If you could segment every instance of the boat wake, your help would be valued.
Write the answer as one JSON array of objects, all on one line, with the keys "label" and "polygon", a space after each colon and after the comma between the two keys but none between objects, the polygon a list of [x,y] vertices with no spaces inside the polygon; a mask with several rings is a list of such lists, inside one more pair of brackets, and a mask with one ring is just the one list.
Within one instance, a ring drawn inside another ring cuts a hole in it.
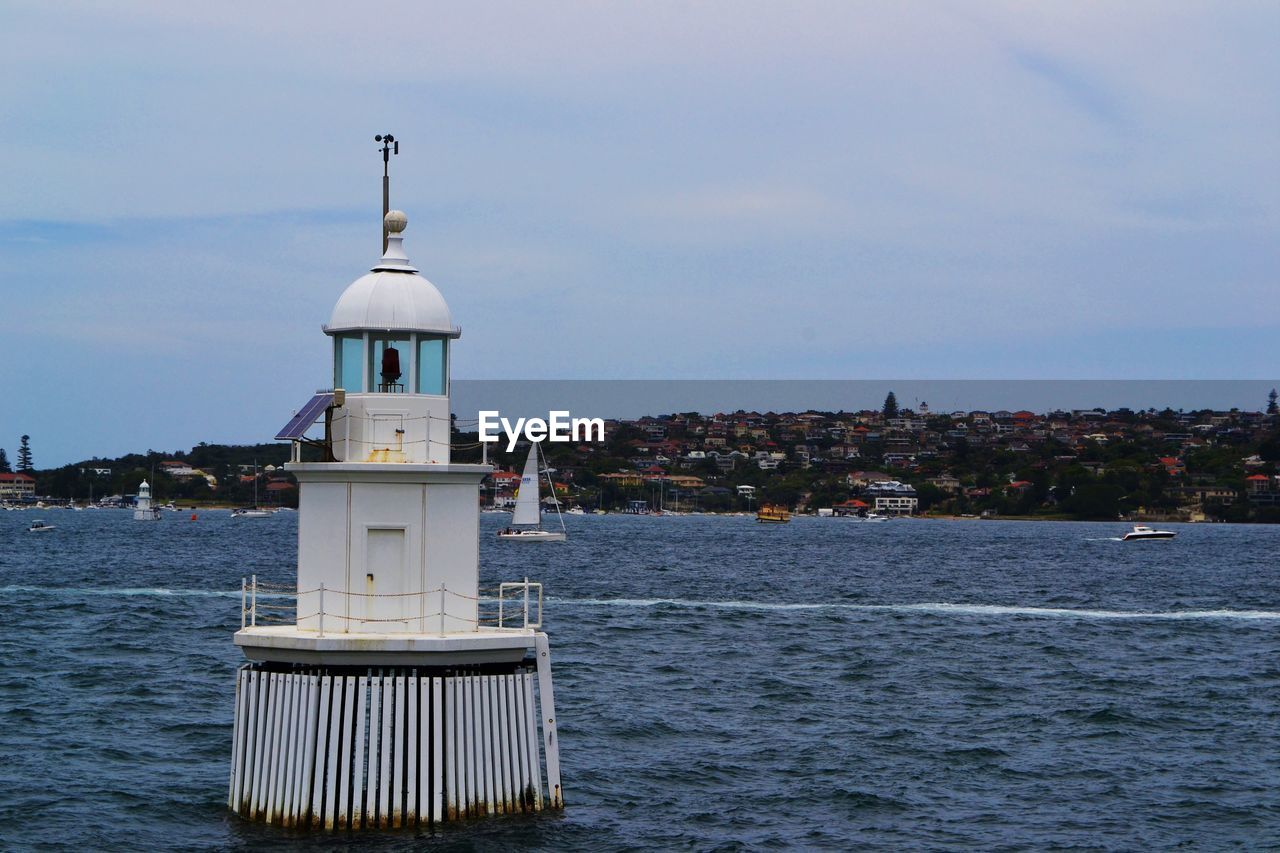
[{"label": "boat wake", "polygon": [[[838,611],[873,613],[914,613],[948,616],[1067,618],[1102,620],[1280,620],[1280,610],[1227,609],[1151,611],[1061,608],[1029,606],[936,602],[880,604],[805,602],[768,602],[733,600],[708,600],[665,598],[620,598],[616,599],[547,597],[548,604],[570,607],[673,608],[755,611]],[[164,597],[207,597],[240,598],[241,590],[146,588],[84,588],[11,585],[0,588],[0,596],[43,595],[54,597],[141,596]],[[260,592],[258,598],[293,598],[290,594]]]},{"label": "boat wake", "polygon": [[[166,588],[84,588],[11,585],[0,588],[0,595],[37,594],[45,594],[53,596],[113,596],[192,597],[217,597],[240,598],[241,590],[172,589]],[[258,591],[258,598],[293,597],[282,594]]]},{"label": "boat wake", "polygon": [[1206,620],[1217,619],[1280,620],[1280,611],[1219,609],[1209,610],[1135,611],[951,603],[941,602],[890,604],[816,603],[787,603],[670,599],[560,599],[548,597],[548,603],[575,606],[657,607],[662,606],[687,608],[765,611],[812,610],[866,612],[899,612],[941,615],[1002,617],[1007,616],[1120,620]]}]

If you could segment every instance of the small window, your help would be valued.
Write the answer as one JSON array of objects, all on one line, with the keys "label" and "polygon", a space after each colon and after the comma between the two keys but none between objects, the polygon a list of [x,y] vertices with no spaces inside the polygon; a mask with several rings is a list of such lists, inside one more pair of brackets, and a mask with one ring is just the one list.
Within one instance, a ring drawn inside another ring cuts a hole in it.
[{"label": "small window", "polygon": [[359,393],[364,390],[362,379],[362,358],[363,338],[362,334],[342,334],[334,337],[334,355],[335,359],[334,376],[334,388],[342,388],[351,393]]},{"label": "small window", "polygon": [[409,357],[410,353],[409,340],[407,336],[376,335],[370,337],[368,381],[368,387],[380,393],[404,393],[408,379]]},{"label": "small window", "polygon": [[417,393],[421,394],[441,396],[446,394],[447,375],[446,342],[444,338],[419,336],[418,348]]}]

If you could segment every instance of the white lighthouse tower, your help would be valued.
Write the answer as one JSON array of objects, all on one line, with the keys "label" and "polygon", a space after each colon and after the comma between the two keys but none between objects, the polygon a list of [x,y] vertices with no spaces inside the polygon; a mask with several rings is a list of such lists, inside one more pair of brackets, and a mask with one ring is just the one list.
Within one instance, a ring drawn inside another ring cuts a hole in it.
[{"label": "white lighthouse tower", "polygon": [[[277,437],[295,442],[288,469],[300,482],[297,588],[272,596],[255,582],[248,586],[237,643],[249,661],[238,672],[229,807],[243,817],[274,823],[342,828],[394,827],[487,814],[529,811],[562,806],[555,716],[547,636],[541,632],[541,585],[509,582],[484,598],[479,588],[479,486],[490,467],[450,461],[449,353],[460,333],[440,292],[411,265],[402,247],[403,212],[386,214],[387,247],[379,263],[343,291],[324,330],[332,338],[334,390],[317,395]],[[325,434],[322,440],[304,439],[306,429],[322,418]],[[322,461],[302,461],[302,446],[318,447]]]},{"label": "white lighthouse tower", "polygon": [[144,479],[140,485],[135,501],[133,517],[137,520],[153,521],[160,519],[160,508],[152,506],[151,488],[148,482]]}]

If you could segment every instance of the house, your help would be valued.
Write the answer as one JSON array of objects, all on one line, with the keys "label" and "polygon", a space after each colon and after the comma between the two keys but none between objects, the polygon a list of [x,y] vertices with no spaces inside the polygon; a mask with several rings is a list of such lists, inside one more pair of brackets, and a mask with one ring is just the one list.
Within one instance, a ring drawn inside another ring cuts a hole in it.
[{"label": "house", "polygon": [[943,474],[928,479],[927,482],[939,489],[950,494],[955,494],[959,492],[961,486],[959,479],[950,474]]},{"label": "house", "polygon": [[834,515],[840,516],[857,515],[865,515],[870,508],[870,504],[857,499],[852,499],[836,504],[833,508]]},{"label": "house", "polygon": [[918,500],[915,488],[895,480],[890,481],[873,483],[866,490],[866,496],[873,498],[875,511],[882,514],[895,515],[912,515],[918,507]]},{"label": "house", "polygon": [[501,492],[510,491],[517,487],[521,479],[521,475],[515,472],[501,471],[495,471],[490,476],[493,486],[495,492]]},{"label": "house", "polygon": [[279,504],[283,502],[286,495],[290,494],[296,490],[296,485],[287,481],[279,480],[268,482],[265,487],[266,499],[269,504]]},{"label": "house", "polygon": [[188,463],[175,460],[167,460],[160,463],[161,470],[172,478],[185,480],[198,476],[202,476],[202,473],[191,467]]},{"label": "house", "polygon": [[1271,491],[1271,478],[1262,474],[1256,474],[1248,476],[1245,480],[1247,492],[1251,495],[1263,494]]},{"label": "house", "polygon": [[0,473],[0,500],[23,499],[34,497],[35,485],[35,478],[25,473]]},{"label": "house", "polygon": [[700,489],[705,486],[705,482],[699,477],[686,475],[671,475],[662,474],[658,475],[648,475],[644,478],[646,483],[657,483],[668,484],[673,487],[680,489]]},{"label": "house", "polygon": [[741,497],[754,497],[756,493],[756,487],[751,485],[739,485],[737,488],[737,494]]},{"label": "house", "polygon": [[1201,504],[1211,504],[1227,505],[1233,503],[1237,497],[1236,491],[1230,488],[1218,486],[1186,486],[1178,490],[1181,495]]},{"label": "house", "polygon": [[599,479],[616,486],[629,487],[637,487],[643,485],[644,481],[643,475],[637,472],[620,472],[600,475]]},{"label": "house", "polygon": [[847,485],[853,488],[864,488],[876,483],[893,481],[891,477],[883,472],[869,471],[855,471],[849,473],[845,477]]},{"label": "house", "polygon": [[1013,495],[1023,495],[1029,493],[1033,487],[1033,483],[1029,481],[1020,480],[1009,483],[1005,488],[1006,492]]}]

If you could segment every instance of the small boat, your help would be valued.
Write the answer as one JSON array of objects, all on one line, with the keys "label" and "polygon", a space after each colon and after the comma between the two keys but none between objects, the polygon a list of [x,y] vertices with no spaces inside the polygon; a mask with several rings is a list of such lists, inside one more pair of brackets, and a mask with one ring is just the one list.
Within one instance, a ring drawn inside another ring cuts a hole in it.
[{"label": "small boat", "polygon": [[55,530],[56,527],[41,520],[34,520],[28,528],[29,532],[43,532]]},{"label": "small boat", "polygon": [[576,506],[565,511],[565,514],[572,515],[583,515],[587,514],[585,510],[582,507]]},{"label": "small boat", "polygon": [[876,522],[885,522],[890,520],[890,517],[878,514],[874,512],[869,512],[865,515],[853,515],[847,516],[847,520],[855,522],[871,523]]},{"label": "small boat", "polygon": [[758,511],[756,518],[759,523],[788,523],[790,520],[790,512],[786,508],[771,504],[763,504]]},{"label": "small boat", "polygon": [[1128,532],[1122,537],[1122,541],[1141,540],[1170,539],[1176,537],[1176,532],[1155,529],[1148,526],[1139,525],[1135,525],[1132,531]]},{"label": "small boat", "polygon": [[[541,526],[541,511],[540,486],[538,472],[538,442],[532,442],[522,475],[521,482],[510,526],[498,532],[497,538],[510,541],[567,541],[567,535],[557,502],[556,513],[560,517],[561,531],[544,531]],[[554,495],[554,482],[551,486]]]},{"label": "small boat", "polygon": [[549,542],[562,542],[567,540],[567,534],[563,532],[548,531],[537,528],[520,528],[508,527],[498,533],[498,538],[506,540],[538,541]]},{"label": "small boat", "polygon": [[258,506],[258,466],[255,458],[254,463],[254,505],[251,507],[244,507],[233,510],[230,516],[234,519],[261,518],[272,516],[272,511]]}]

